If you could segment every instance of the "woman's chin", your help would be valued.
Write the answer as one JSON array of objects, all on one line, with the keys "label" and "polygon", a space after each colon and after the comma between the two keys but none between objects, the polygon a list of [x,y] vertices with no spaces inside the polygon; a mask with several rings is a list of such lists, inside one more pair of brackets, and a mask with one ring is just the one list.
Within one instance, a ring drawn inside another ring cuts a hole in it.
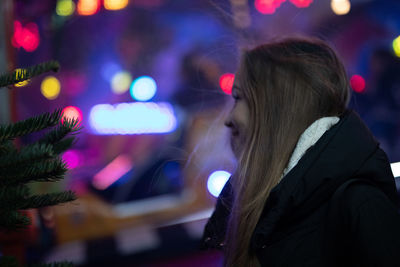
[{"label": "woman's chin", "polygon": [[231,140],[231,149],[233,154],[236,159],[239,159],[241,152],[241,147],[239,143],[237,142],[239,141],[237,137],[232,137]]}]

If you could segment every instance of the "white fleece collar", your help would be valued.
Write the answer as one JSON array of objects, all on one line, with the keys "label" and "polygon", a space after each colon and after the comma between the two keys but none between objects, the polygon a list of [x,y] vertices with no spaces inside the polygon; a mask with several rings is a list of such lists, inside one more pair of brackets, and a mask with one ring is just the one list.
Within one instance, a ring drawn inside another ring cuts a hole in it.
[{"label": "white fleece collar", "polygon": [[294,150],[289,161],[287,166],[284,170],[283,175],[282,173],[281,179],[295,166],[308,149],[316,143],[324,133],[328,130],[339,121],[339,117],[333,117],[324,117],[317,120],[308,127],[303,133],[300,137]]}]

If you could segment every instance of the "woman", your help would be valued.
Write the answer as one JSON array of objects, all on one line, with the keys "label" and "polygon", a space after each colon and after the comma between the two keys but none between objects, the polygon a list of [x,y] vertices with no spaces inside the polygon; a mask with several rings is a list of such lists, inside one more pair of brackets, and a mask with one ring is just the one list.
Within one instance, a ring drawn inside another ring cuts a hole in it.
[{"label": "woman", "polygon": [[393,176],[387,156],[371,133],[355,112],[347,108],[350,96],[349,84],[344,67],[332,49],[321,40],[289,38],[281,41],[265,44],[244,52],[235,78],[232,94],[235,104],[225,124],[231,129],[231,147],[238,160],[238,168],[220,194],[215,210],[205,228],[203,239],[203,246],[224,249],[224,266],[400,266],[400,216],[398,212],[400,205]]}]

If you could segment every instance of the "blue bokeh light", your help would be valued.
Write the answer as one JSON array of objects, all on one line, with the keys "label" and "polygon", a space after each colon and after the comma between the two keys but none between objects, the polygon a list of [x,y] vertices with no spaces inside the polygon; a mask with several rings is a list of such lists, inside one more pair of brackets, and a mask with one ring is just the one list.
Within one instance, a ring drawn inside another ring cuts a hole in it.
[{"label": "blue bokeh light", "polygon": [[101,74],[104,79],[110,83],[115,74],[121,71],[122,70],[120,66],[116,63],[112,62],[106,62],[101,68]]},{"label": "blue bokeh light", "polygon": [[214,197],[218,197],[222,190],[224,186],[228,180],[231,175],[229,172],[221,170],[217,170],[219,171],[215,171],[208,177],[207,186],[208,190]]},{"label": "blue bokeh light", "polygon": [[156,93],[157,89],[157,85],[155,81],[152,77],[146,76],[141,76],[133,81],[131,86],[130,89],[130,93],[133,99],[137,100],[138,101],[147,101],[154,97]]}]

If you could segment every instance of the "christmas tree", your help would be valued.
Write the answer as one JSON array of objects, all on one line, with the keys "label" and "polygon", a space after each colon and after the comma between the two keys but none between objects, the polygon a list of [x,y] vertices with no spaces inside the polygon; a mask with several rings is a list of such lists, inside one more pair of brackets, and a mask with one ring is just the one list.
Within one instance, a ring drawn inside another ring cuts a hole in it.
[{"label": "christmas tree", "polygon": [[[20,211],[65,203],[76,199],[74,192],[68,191],[38,195],[34,195],[29,191],[28,183],[37,182],[53,182],[63,179],[68,169],[66,165],[61,158],[61,154],[74,144],[76,134],[81,130],[80,121],[63,117],[62,110],[58,109],[51,113],[47,113],[8,125],[0,125],[0,231],[17,231],[30,225],[32,221]],[[7,87],[12,90],[14,84],[22,82],[49,71],[58,71],[60,65],[55,61],[50,61],[23,69],[19,69],[11,73],[0,75],[0,88]],[[16,138],[47,129],[48,130],[38,141],[18,147],[15,142]],[[3,255],[0,259],[0,266],[19,266],[17,260],[13,257]],[[70,262],[35,265],[36,266],[73,266]]]}]

